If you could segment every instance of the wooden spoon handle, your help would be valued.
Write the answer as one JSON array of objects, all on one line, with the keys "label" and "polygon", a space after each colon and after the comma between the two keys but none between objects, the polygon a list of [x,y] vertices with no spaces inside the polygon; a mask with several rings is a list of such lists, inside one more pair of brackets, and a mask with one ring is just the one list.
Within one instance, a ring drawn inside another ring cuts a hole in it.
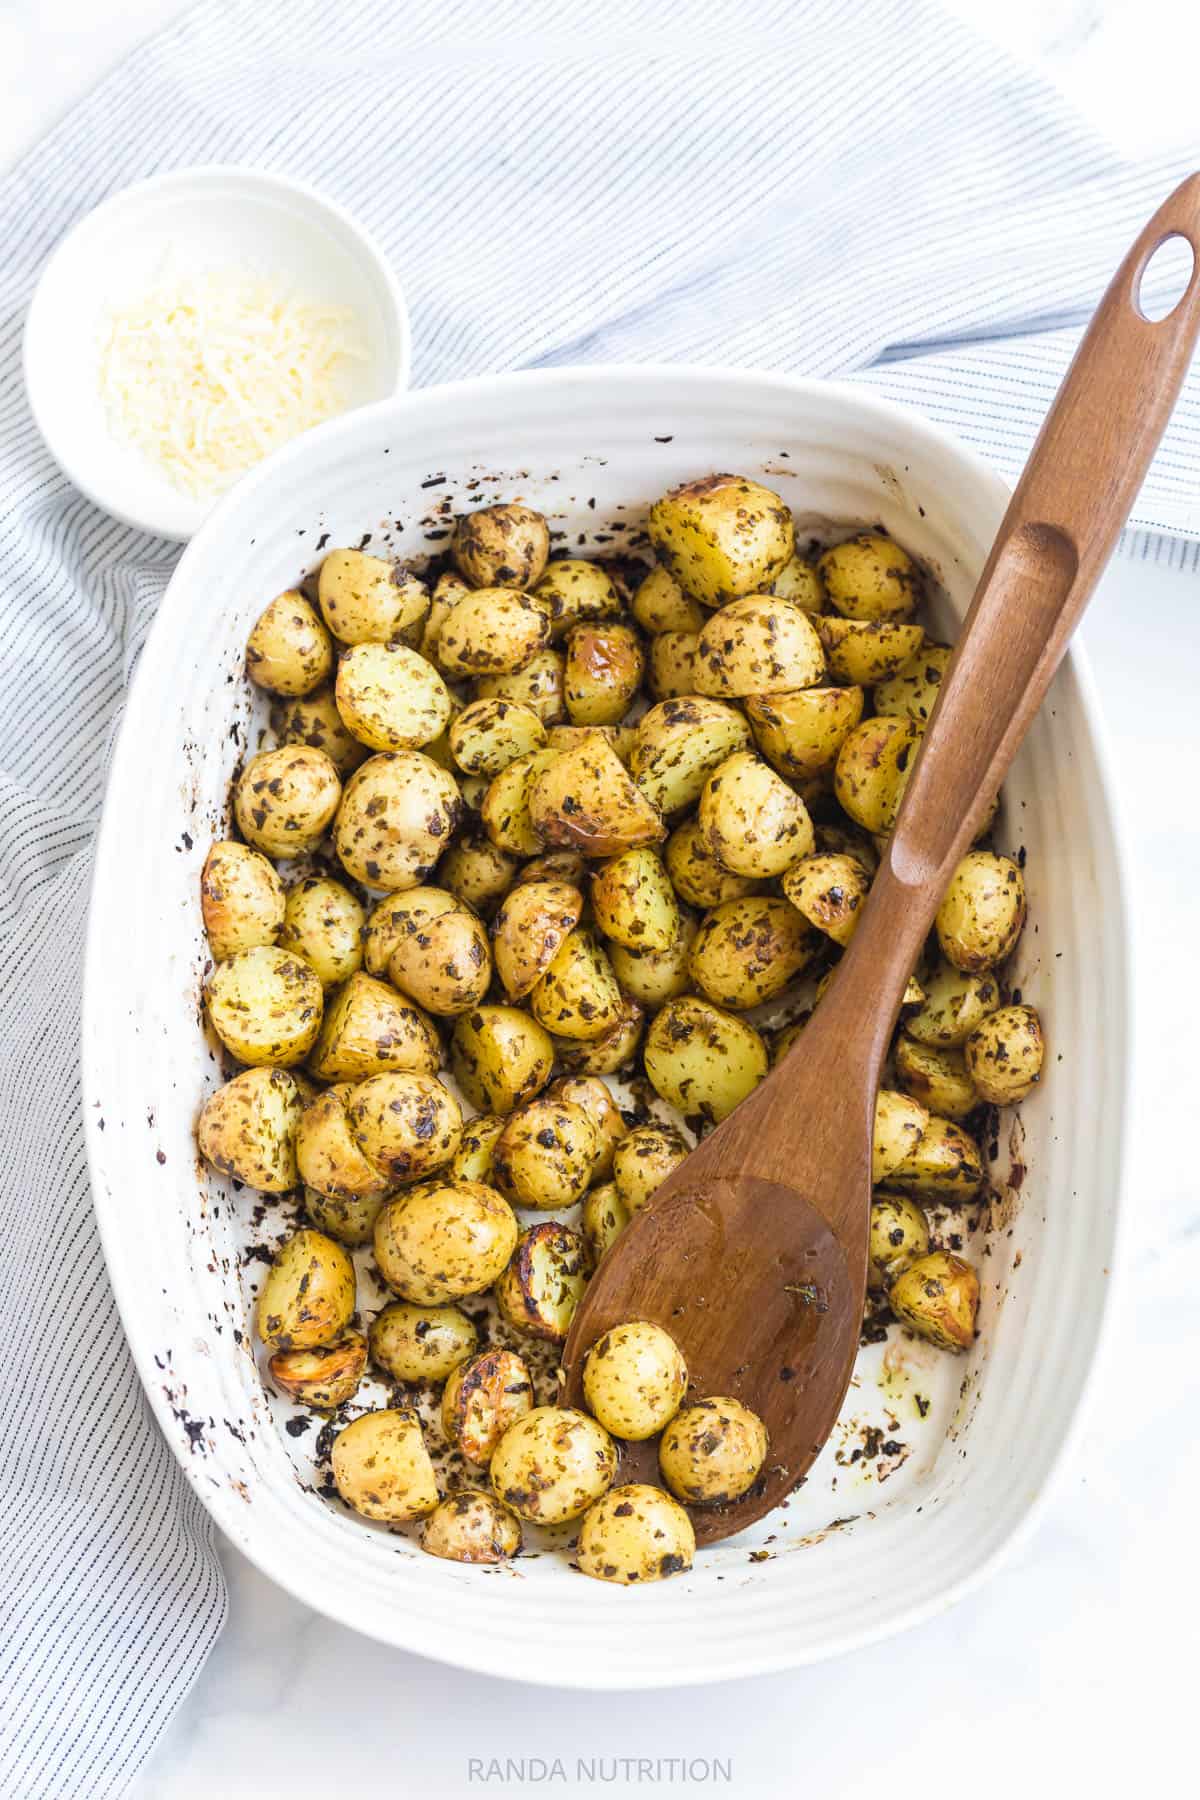
[{"label": "wooden spoon handle", "polygon": [[[976,591],[956,653],[947,670],[885,859],[915,908],[935,906],[955,866],[973,839],[1046,690],[1136,498],[1184,381],[1200,331],[1200,174],[1193,174],[1176,189],[1141,232],[1110,284],[1047,416],[1008,509]],[[1138,305],[1141,277],[1156,249],[1175,235],[1190,243],[1194,261],[1187,288],[1165,319],[1150,321]]]}]

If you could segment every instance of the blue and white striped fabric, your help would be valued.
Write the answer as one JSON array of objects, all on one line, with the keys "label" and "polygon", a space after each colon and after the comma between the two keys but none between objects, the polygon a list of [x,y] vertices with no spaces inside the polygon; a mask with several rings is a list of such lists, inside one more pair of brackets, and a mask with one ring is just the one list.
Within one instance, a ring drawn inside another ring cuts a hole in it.
[{"label": "blue and white striped fabric", "polygon": [[[199,161],[241,162],[306,177],[356,211],[391,251],[413,304],[418,382],[530,365],[623,358],[727,362],[858,377],[945,420],[1012,473],[1019,466],[1083,320],[1128,241],[1181,169],[1124,167],[1041,82],[919,0],[425,0],[207,0],[138,52],[0,185],[0,1017],[0,1301],[4,1432],[0,1433],[0,1793],[15,1800],[115,1795],[127,1785],[189,1687],[221,1627],[225,1594],[208,1524],[157,1434],[122,1341],[90,1212],[76,1064],[79,967],[89,862],[110,739],[134,656],[174,563],[173,548],[115,525],[73,493],[43,452],[24,402],[19,366],[23,313],[42,261],[66,227],[118,186],[157,171]],[[1196,475],[1200,397],[1193,385],[1141,502],[1138,522],[1154,531],[1200,536]]]}]

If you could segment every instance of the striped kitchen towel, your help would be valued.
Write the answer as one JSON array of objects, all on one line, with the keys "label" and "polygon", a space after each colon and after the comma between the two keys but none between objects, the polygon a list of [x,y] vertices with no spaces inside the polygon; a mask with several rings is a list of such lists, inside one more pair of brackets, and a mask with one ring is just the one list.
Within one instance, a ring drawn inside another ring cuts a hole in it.
[{"label": "striped kitchen towel", "polygon": [[[1131,236],[1183,169],[1125,166],[1042,81],[919,0],[342,0],[205,0],[132,57],[0,183],[0,1013],[0,1306],[3,1427],[0,1440],[0,1793],[8,1800],[99,1800],[126,1787],[188,1689],[221,1627],[225,1594],[208,1522],[157,1432],[122,1340],[90,1211],[76,1067],[79,963],[90,859],[111,737],[133,660],[177,553],[98,514],[70,488],[41,447],[22,393],[22,318],[41,264],[65,229],[112,190],[153,172],[200,161],[240,162],[307,178],[356,211],[393,255],[413,306],[417,381],[573,361],[661,359],[736,363],[864,379],[951,424],[1011,474],[1018,468],[1085,317]],[[1200,537],[1196,481],[1200,396],[1193,383],[1137,509],[1140,525]]]}]

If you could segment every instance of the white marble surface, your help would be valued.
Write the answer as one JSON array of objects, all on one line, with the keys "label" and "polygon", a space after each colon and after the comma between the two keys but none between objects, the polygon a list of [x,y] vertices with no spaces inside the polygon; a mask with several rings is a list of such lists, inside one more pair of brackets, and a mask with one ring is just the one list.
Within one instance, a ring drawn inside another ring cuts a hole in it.
[{"label": "white marble surface", "polygon": [[[134,1790],[137,1800],[271,1800],[290,1791],[422,1793],[431,1798],[519,1789],[470,1781],[470,1758],[614,1757],[732,1759],[734,1793],[822,1793],[839,1799],[963,1788],[976,1800],[1063,1790],[1103,1795],[1194,1783],[1193,1694],[1199,1644],[1193,1516],[1200,1481],[1195,1334],[1200,1314],[1200,1209],[1185,1124],[1195,1109],[1188,1063],[1198,996],[1191,897],[1200,881],[1200,837],[1195,810],[1195,665],[1200,652],[1200,579],[1118,563],[1085,631],[1108,714],[1123,798],[1141,948],[1139,1012],[1142,1075],[1133,1139],[1131,1238],[1114,1323],[1079,1450],[1033,1536],[992,1584],[946,1615],[902,1639],[817,1669],[689,1693],[593,1699],[458,1675],[415,1657],[382,1650],[307,1612],[230,1551],[231,1622],[208,1667]],[[1173,149],[1199,140],[1194,94],[1200,11],[1181,0],[951,0],[956,10],[1048,68],[1080,107],[1130,153]],[[131,45],[180,10],[176,0],[0,0],[0,163],[17,153]],[[592,1788],[530,1780],[532,1791],[574,1794]]]}]

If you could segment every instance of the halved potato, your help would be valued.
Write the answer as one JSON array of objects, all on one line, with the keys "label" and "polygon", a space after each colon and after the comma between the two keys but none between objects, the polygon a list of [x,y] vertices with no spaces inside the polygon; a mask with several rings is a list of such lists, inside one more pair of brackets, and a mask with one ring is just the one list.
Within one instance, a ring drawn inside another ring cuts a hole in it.
[{"label": "halved potato", "polygon": [[531,992],[550,966],[563,943],[577,925],[583,909],[583,897],[578,888],[560,881],[539,881],[516,886],[502,902],[493,925],[493,951],[497,973],[509,997],[516,1000]]},{"label": "halved potato", "polygon": [[728,698],[787,693],[816,686],[825,674],[825,657],[816,631],[806,613],[775,596],[757,593],[734,600],[711,616],[699,634],[696,671],[697,690],[703,694]]},{"label": "halved potato", "polygon": [[343,779],[369,757],[369,749],[348,731],[337,707],[332,682],[304,696],[278,701],[271,707],[270,724],[281,746],[302,745],[321,750],[328,755],[339,777]]},{"label": "halved potato", "polygon": [[328,632],[308,600],[294,588],[276,597],[259,617],[247,640],[246,669],[250,680],[267,691],[287,698],[308,694],[329,676],[333,665],[333,646]]},{"label": "halved potato", "polygon": [[588,1256],[584,1242],[575,1231],[555,1220],[540,1222],[521,1234],[511,1260],[495,1286],[495,1299],[501,1315],[516,1332],[558,1344],[564,1342],[587,1279]]},{"label": "halved potato", "polygon": [[689,966],[695,984],[708,999],[733,1011],[744,1011],[777,997],[810,961],[820,941],[801,914],[785,899],[756,895],[728,901],[711,911],[703,920],[690,949]]},{"label": "halved potato", "polygon": [[876,1184],[893,1178],[894,1174],[918,1148],[931,1121],[927,1109],[909,1095],[893,1090],[880,1088],[876,1098],[873,1144],[872,1181]]},{"label": "halved potato", "polygon": [[496,1190],[483,1183],[432,1179],[398,1195],[384,1205],[376,1222],[374,1242],[376,1264],[384,1281],[403,1298],[421,1304],[438,1304],[485,1291],[497,1280],[517,1246],[518,1228],[510,1206]]},{"label": "halved potato", "polygon": [[890,717],[866,719],[847,736],[838,754],[834,779],[835,794],[840,805],[855,823],[873,834],[887,834],[894,824],[921,743],[922,729],[912,720]]},{"label": "halved potato", "polygon": [[525,1361],[513,1350],[492,1347],[455,1368],[446,1383],[442,1398],[441,1419],[445,1438],[471,1463],[486,1468],[505,1430],[532,1409],[534,1402],[533,1384]]},{"label": "halved potato", "polygon": [[330,1344],[341,1338],[354,1315],[356,1292],[355,1268],[344,1247],[319,1232],[305,1228],[291,1234],[276,1252],[257,1298],[255,1319],[261,1340],[274,1350],[307,1349]]},{"label": "halved potato", "polygon": [[548,726],[565,719],[564,678],[564,660],[560,652],[552,648],[546,648],[534,654],[520,670],[501,674],[479,676],[473,685],[476,699],[504,698],[529,707]]},{"label": "halved potato", "polygon": [[746,698],[745,709],[757,747],[773,768],[789,780],[802,781],[829,774],[835,766],[842,743],[863,717],[864,691],[858,686],[832,687],[815,686],[801,691]]},{"label": "halved potato", "polygon": [[589,1041],[562,1039],[551,1039],[552,1051],[561,1067],[575,1075],[614,1075],[625,1069],[635,1057],[646,1019],[641,1004],[627,994],[623,994],[621,1015],[616,1025],[603,1036]]},{"label": "halved potato", "polygon": [[765,1041],[751,1025],[707,1001],[685,995],[667,1002],[654,1020],[646,1036],[644,1059],[647,1076],[658,1095],[688,1118],[698,1117],[713,1123],[721,1123],[767,1074],[768,1059]]},{"label": "halved potato", "polygon": [[305,877],[287,891],[284,923],[279,937],[280,946],[303,958],[315,971],[324,989],[340,985],[358,970],[363,960],[364,909],[354,894],[342,884],[327,877]]},{"label": "halved potato", "polygon": [[197,1123],[197,1142],[202,1155],[216,1170],[259,1192],[280,1193],[296,1187],[298,1179],[295,1151],[295,1137],[302,1110],[301,1094],[291,1074],[282,1068],[264,1066],[247,1069],[219,1088],[206,1102]]},{"label": "halved potato", "polygon": [[308,962],[286,950],[266,946],[242,951],[217,966],[206,989],[206,1005],[213,1028],[230,1052],[243,1064],[286,1066],[302,1061],[318,1035],[322,1020],[323,998],[320,980]]},{"label": "halved potato", "polygon": [[966,1118],[979,1105],[982,1097],[973,1081],[962,1052],[952,1048],[939,1048],[922,1043],[902,1032],[896,1040],[893,1057],[898,1085],[933,1113],[958,1121]]},{"label": "halved potato", "polygon": [[686,592],[713,608],[741,595],[764,591],[782,574],[794,553],[794,528],[791,513],[780,497],[756,482],[733,474],[716,474],[675,487],[652,507],[646,528],[659,557]]},{"label": "halved potato", "polygon": [[575,1103],[541,1096],[510,1115],[494,1147],[492,1180],[500,1190],[520,1206],[544,1210],[567,1208],[579,1202],[588,1187],[598,1147],[597,1134],[588,1113]]},{"label": "halved potato", "polygon": [[335,767],[325,751],[305,745],[288,745],[251,756],[234,788],[234,814],[245,841],[273,858],[294,858],[316,848],[338,809],[343,792]]},{"label": "halved potato", "polygon": [[519,757],[544,747],[546,743],[546,729],[538,714],[529,707],[501,698],[475,700],[455,717],[449,728],[449,746],[455,761],[464,772],[491,780]]},{"label": "halved potato", "polygon": [[752,738],[745,718],[734,707],[715,699],[694,695],[686,698],[664,700],[649,710],[639,723],[630,765],[631,772],[641,791],[661,814],[670,816],[697,802],[711,773],[734,752],[748,748]]},{"label": "halved potato", "polygon": [[659,566],[650,570],[634,592],[630,608],[635,619],[645,632],[652,637],[669,632],[698,633],[706,618],[705,610],[699,603],[686,594],[665,567]]},{"label": "halved potato", "polygon": [[688,991],[691,984],[690,951],[699,925],[693,915],[681,913],[679,931],[673,943],[664,951],[638,951],[616,943],[609,945],[609,961],[623,994],[645,1007],[655,1008]]},{"label": "halved potato", "polygon": [[665,951],[678,939],[681,915],[668,874],[659,855],[647,846],[629,850],[603,864],[592,877],[591,900],[597,926],[606,938],[636,950]]},{"label": "halved potato", "polygon": [[463,679],[471,676],[504,675],[518,671],[549,644],[551,624],[549,611],[534,598],[518,590],[496,587],[477,590],[461,598],[446,618],[439,632],[437,650],[439,667],[452,677]]},{"label": "halved potato", "polygon": [[351,1331],[333,1343],[315,1348],[278,1350],[269,1358],[268,1368],[275,1385],[293,1399],[318,1411],[333,1411],[354,1397],[366,1369],[367,1345],[362,1333]]},{"label": "halved potato", "polygon": [[364,1154],[352,1133],[343,1094],[331,1088],[319,1096],[304,1109],[296,1128],[295,1140],[296,1160],[300,1178],[308,1188],[323,1196],[341,1200],[369,1200],[385,1196],[393,1183]]},{"label": "halved potato", "polygon": [[549,529],[544,515],[520,503],[511,502],[480,508],[459,518],[450,551],[460,571],[474,588],[529,588],[539,580],[549,556]]},{"label": "halved potato", "polygon": [[596,1136],[596,1147],[592,1162],[589,1179],[593,1182],[603,1180],[610,1174],[616,1146],[625,1138],[628,1129],[623,1115],[606,1083],[597,1076],[566,1076],[558,1079],[547,1089],[544,1098],[558,1102],[566,1102],[581,1108],[589,1118]]},{"label": "halved potato", "polygon": [[391,1302],[372,1321],[369,1333],[370,1359],[394,1381],[440,1383],[476,1352],[479,1340],[478,1328],[467,1315],[455,1306],[420,1306],[406,1301]]},{"label": "halved potato", "polygon": [[503,851],[522,858],[534,855],[544,846],[542,836],[532,816],[531,803],[533,792],[542,775],[560,760],[560,753],[549,747],[526,753],[514,759],[488,785],[480,808],[483,824],[492,843]]},{"label": "halved potato", "polygon": [[451,699],[441,675],[422,655],[400,643],[363,643],[350,647],[339,661],[335,690],[337,707],[352,735],[378,752],[419,749],[432,744],[447,727],[453,710]]},{"label": "halved potato", "polygon": [[676,1126],[654,1121],[636,1127],[627,1134],[614,1154],[613,1179],[617,1195],[627,1214],[631,1215],[645,1206],[668,1176],[689,1154],[690,1144]]},{"label": "halved potato", "polygon": [[668,840],[664,853],[667,870],[675,890],[685,902],[706,911],[727,901],[753,893],[764,884],[747,877],[732,874],[721,866],[707,846],[697,818],[693,818],[676,828]]},{"label": "halved potato", "polygon": [[978,1144],[961,1126],[950,1120],[931,1115],[925,1129],[912,1151],[888,1172],[888,1183],[922,1200],[953,1204],[973,1199],[983,1187],[984,1177],[983,1159]]},{"label": "halved potato", "polygon": [[922,575],[913,560],[894,540],[879,532],[861,532],[824,552],[817,567],[833,606],[845,618],[863,620],[910,618],[925,591]]},{"label": "halved potato", "polygon": [[458,1147],[462,1128],[461,1108],[452,1093],[432,1075],[390,1071],[368,1077],[354,1088],[345,1107],[352,1137],[368,1161],[393,1183],[417,1180],[429,1176],[449,1162]]},{"label": "halved potato", "polygon": [[652,637],[647,648],[647,686],[651,695],[659,701],[691,695],[697,693],[697,674],[699,634],[693,631],[667,631]]},{"label": "halved potato", "polygon": [[277,945],[285,918],[286,900],[282,882],[269,860],[258,851],[233,839],[215,843],[207,855],[201,877],[201,906],[204,925],[215,962],[221,962],[247,949]]},{"label": "halved potato", "polygon": [[885,681],[906,665],[922,644],[924,634],[920,625],[899,623],[888,620],[857,621],[830,616],[818,621],[818,631],[831,673],[838,681],[873,687]]},{"label": "halved potato", "polygon": [[373,889],[398,892],[426,882],[462,820],[464,806],[455,778],[418,750],[407,750],[371,756],[348,780],[334,825],[334,846],[341,863],[354,878]]},{"label": "halved potato", "polygon": [[922,724],[927,724],[939,694],[941,683],[952,654],[951,647],[927,642],[892,676],[877,686],[873,695],[874,708],[877,714],[908,717]]},{"label": "halved potato", "polygon": [[813,925],[842,946],[848,944],[857,926],[861,908],[870,889],[871,876],[855,856],[842,853],[817,853],[801,859],[785,872],[781,883],[787,900]]},{"label": "halved potato", "polygon": [[739,751],[725,759],[707,779],[700,797],[698,817],[706,845],[717,860],[731,872],[756,879],[777,876],[814,848],[813,826],[804,802],[770,766],[750,751]]},{"label": "halved potato", "polygon": [[318,577],[318,600],[327,625],[337,639],[351,645],[370,641],[386,643],[420,627],[429,609],[429,593],[403,564],[390,562],[357,549],[334,549],[326,555]]},{"label": "halved potato", "polygon": [[573,749],[556,756],[533,782],[529,797],[530,818],[535,832],[548,844],[577,849],[586,856],[607,857],[637,846],[658,842],[667,835],[657,809],[636,785],[608,742],[599,733],[589,735]]},{"label": "halved potato", "polygon": [[641,685],[645,660],[641,639],[628,625],[619,622],[579,624],[567,636],[564,693],[568,715],[574,724],[585,726],[616,725],[626,714]]},{"label": "halved potato", "polygon": [[390,1069],[435,1074],[441,1062],[441,1048],[436,1031],[424,1014],[387,984],[359,971],[328,999],[321,1028],[308,1059],[308,1067],[318,1079],[327,1081],[358,1080]]},{"label": "halved potato", "polygon": [[543,605],[550,619],[552,640],[558,642],[565,638],[572,627],[584,621],[618,619],[622,611],[620,596],[608,573],[596,562],[579,559],[560,559],[549,563],[533,591],[535,599]]},{"label": "halved potato", "polygon": [[515,1007],[484,1005],[456,1020],[451,1041],[450,1062],[452,1073],[471,1105],[503,1115],[536,1095],[549,1080],[555,1055],[548,1033],[538,1021]]},{"label": "halved potato", "polygon": [[536,1019],[555,1036],[587,1041],[605,1036],[620,1021],[622,1006],[620,989],[608,958],[593,933],[577,927],[566,937],[530,994],[530,1007]]}]

